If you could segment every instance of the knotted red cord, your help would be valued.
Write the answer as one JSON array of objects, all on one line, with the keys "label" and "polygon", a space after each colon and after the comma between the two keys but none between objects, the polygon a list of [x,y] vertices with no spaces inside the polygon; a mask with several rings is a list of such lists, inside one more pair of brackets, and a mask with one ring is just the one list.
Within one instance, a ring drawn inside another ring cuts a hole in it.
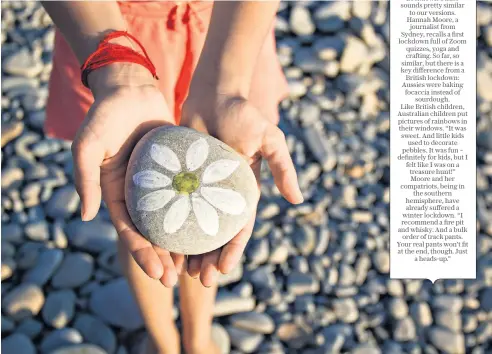
[{"label": "knotted red cord", "polygon": [[[114,31],[104,37],[99,44],[95,52],[89,56],[81,67],[81,78],[83,85],[89,88],[87,80],[89,75],[92,71],[115,62],[126,62],[135,63],[143,66],[149,70],[155,79],[158,79],[155,66],[154,66],[141,43],[133,36],[125,31]],[[143,55],[132,49],[122,45],[111,43],[109,43],[110,40],[124,36],[128,37],[137,43],[144,55]]]}]

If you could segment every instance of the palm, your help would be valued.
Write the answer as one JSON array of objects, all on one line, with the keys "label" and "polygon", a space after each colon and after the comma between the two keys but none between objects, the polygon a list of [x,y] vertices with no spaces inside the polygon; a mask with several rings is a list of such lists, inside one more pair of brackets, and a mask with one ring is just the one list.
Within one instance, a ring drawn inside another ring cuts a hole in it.
[{"label": "palm", "polygon": [[[247,160],[256,175],[259,185],[259,175],[262,157],[267,160],[272,170],[275,181],[281,192],[290,202],[297,203],[303,200],[298,188],[296,175],[285,141],[283,134],[276,126],[267,120],[251,105],[244,98],[228,96],[220,96],[210,99],[203,98],[197,102],[188,101],[184,108],[181,124],[207,133],[218,138],[233,148]],[[226,274],[237,264],[252,233],[255,217],[254,215],[246,226],[230,241],[220,249],[198,256],[191,257],[188,263],[188,271],[192,277],[200,274],[201,281],[206,286],[211,286],[214,282],[217,275],[216,269]]]},{"label": "palm", "polygon": [[86,211],[85,219],[91,219],[97,212],[102,190],[102,196],[108,207],[113,222],[123,244],[131,253],[134,259],[149,276],[160,279],[165,286],[172,286],[176,281],[176,268],[180,268],[184,260],[183,256],[172,255],[167,251],[154,246],[138,232],[131,221],[126,208],[124,196],[124,184],[127,165],[131,153],[135,145],[145,133],[158,126],[172,123],[171,116],[161,92],[151,86],[144,87],[117,89],[98,98],[91,108],[82,126],[74,143],[74,156],[79,166],[76,177],[79,192],[90,208]]}]

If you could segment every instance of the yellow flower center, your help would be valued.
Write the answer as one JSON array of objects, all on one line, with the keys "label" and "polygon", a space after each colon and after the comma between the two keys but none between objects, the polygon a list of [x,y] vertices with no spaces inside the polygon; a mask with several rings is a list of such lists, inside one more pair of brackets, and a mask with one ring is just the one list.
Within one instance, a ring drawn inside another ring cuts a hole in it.
[{"label": "yellow flower center", "polygon": [[198,177],[194,174],[189,172],[181,172],[174,177],[172,184],[173,188],[181,194],[189,194],[195,191],[199,186],[199,181]]}]

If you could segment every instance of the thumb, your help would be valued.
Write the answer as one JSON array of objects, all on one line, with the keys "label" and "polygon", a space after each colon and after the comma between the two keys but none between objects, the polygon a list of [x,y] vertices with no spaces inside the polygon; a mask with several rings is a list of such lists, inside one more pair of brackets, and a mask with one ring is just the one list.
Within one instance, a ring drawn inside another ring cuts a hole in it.
[{"label": "thumb", "polygon": [[75,180],[76,189],[82,202],[81,217],[83,221],[88,221],[93,219],[96,215],[99,209],[101,201],[100,172],[100,167],[104,158],[104,150],[91,130],[87,125],[83,125],[79,130],[75,139],[72,145],[72,155],[74,160]]},{"label": "thumb", "polygon": [[294,165],[291,158],[285,138],[284,134],[276,125],[269,123],[265,131],[262,142],[262,146],[260,152],[262,157],[266,159],[273,175],[275,183],[282,195],[290,202],[294,204],[302,203],[304,200],[298,184],[297,176]]}]

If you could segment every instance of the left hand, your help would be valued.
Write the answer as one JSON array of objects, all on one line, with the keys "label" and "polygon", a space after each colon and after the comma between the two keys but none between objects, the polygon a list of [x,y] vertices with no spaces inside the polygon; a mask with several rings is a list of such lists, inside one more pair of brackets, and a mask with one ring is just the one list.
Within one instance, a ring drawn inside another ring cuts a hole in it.
[{"label": "left hand", "polygon": [[[250,103],[243,97],[222,92],[212,89],[205,89],[196,94],[190,93],[184,105],[180,124],[208,134],[217,138],[233,148],[247,160],[255,174],[259,185],[260,170],[262,158],[266,159],[273,175],[275,183],[282,195],[290,202],[294,204],[303,203],[303,198],[297,180],[296,172],[292,162],[283,132],[273,123],[267,119]],[[231,271],[240,260],[243,252],[252,232],[256,214],[251,219],[247,224],[234,238],[221,248],[202,255],[189,257],[188,264],[188,274],[195,278],[199,275],[203,286],[210,287],[215,283],[218,276],[218,271],[225,274]]]}]

